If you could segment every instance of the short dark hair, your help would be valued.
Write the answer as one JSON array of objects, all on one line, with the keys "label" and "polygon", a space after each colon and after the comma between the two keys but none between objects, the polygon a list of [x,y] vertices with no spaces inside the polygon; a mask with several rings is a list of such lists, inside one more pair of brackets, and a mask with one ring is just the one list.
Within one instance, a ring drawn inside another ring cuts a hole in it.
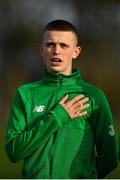
[{"label": "short dark hair", "polygon": [[44,34],[46,31],[53,31],[51,30],[62,31],[68,31],[73,32],[76,36],[77,42],[79,38],[78,37],[78,33],[76,27],[71,23],[65,20],[54,20],[50,22],[45,26],[44,30]]}]

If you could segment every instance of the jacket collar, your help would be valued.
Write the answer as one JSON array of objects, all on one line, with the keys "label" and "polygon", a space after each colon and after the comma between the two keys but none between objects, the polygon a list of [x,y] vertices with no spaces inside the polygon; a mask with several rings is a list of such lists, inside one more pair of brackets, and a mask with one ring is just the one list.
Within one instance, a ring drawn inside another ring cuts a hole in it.
[{"label": "jacket collar", "polygon": [[57,84],[61,83],[64,84],[68,85],[67,84],[71,85],[75,84],[79,81],[80,83],[81,78],[82,80],[79,69],[73,69],[72,72],[73,73],[69,75],[57,74],[51,73],[46,71],[48,70],[45,70],[44,77],[44,82],[46,82],[52,84]]}]

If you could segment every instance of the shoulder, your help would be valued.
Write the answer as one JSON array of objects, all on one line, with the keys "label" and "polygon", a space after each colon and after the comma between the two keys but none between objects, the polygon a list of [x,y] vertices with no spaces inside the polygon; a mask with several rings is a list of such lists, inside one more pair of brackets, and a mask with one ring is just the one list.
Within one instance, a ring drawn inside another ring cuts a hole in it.
[{"label": "shoulder", "polygon": [[95,86],[85,81],[83,81],[83,88],[86,93],[87,95],[88,93],[88,96],[95,100],[95,101],[99,103],[103,103],[103,102],[107,101],[106,95],[104,91],[102,89]]},{"label": "shoulder", "polygon": [[94,117],[95,115],[97,119],[98,115],[101,117],[106,115],[106,117],[111,117],[109,118],[113,117],[111,115],[111,110],[109,102],[106,95],[103,90],[93,85],[86,82],[84,82],[84,89],[90,100],[92,108],[92,114]]},{"label": "shoulder", "polygon": [[18,99],[22,99],[24,102],[24,100],[28,100],[29,98],[30,97],[31,97],[35,90],[41,86],[42,84],[42,80],[34,82],[32,82],[20,85],[15,91],[14,96],[14,97]]},{"label": "shoulder", "polygon": [[97,87],[92,84],[88,83],[88,82],[83,80],[82,82],[82,86],[88,93],[96,95],[103,95],[104,93],[102,89]]},{"label": "shoulder", "polygon": [[20,85],[17,89],[17,91],[23,91],[28,92],[33,90],[40,86],[42,84],[42,80],[39,81],[33,82],[32,82]]}]

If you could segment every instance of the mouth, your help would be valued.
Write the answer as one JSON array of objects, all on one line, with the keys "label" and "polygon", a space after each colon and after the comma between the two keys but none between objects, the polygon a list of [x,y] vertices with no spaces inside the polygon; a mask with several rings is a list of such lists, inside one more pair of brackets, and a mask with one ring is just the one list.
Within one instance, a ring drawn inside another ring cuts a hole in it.
[{"label": "mouth", "polygon": [[63,61],[59,58],[52,58],[51,61],[51,65],[54,66],[60,66],[62,62]]},{"label": "mouth", "polygon": [[61,62],[63,61],[59,58],[52,58],[51,61],[54,62]]}]

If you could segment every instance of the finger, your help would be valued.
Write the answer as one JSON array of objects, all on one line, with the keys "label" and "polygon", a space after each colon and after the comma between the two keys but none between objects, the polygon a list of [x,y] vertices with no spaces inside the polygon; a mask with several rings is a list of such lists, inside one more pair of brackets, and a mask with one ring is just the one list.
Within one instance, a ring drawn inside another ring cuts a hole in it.
[{"label": "finger", "polygon": [[58,103],[63,104],[67,101],[68,97],[68,93],[67,95],[63,97],[61,101]]},{"label": "finger", "polygon": [[85,98],[79,101],[79,103],[80,105],[85,103],[85,102],[89,101],[89,98]]},{"label": "finger", "polygon": [[85,109],[86,109],[91,105],[88,104],[84,104],[86,105],[79,106],[78,108],[74,109],[74,113],[79,113]]},{"label": "finger", "polygon": [[74,114],[73,118],[72,119],[85,116],[87,113],[87,111],[85,111],[83,112]]},{"label": "finger", "polygon": [[75,97],[71,100],[69,101],[67,101],[65,105],[67,106],[65,107],[72,109],[70,108],[74,109],[74,104],[76,104],[79,100],[80,99],[84,97],[84,95],[80,95]]},{"label": "finger", "polygon": [[75,109],[80,106],[84,104],[83,103],[87,102],[88,100],[89,102],[89,98],[85,98],[82,100],[80,100],[76,102],[72,105],[74,109]]},{"label": "finger", "polygon": [[89,107],[90,105],[91,104],[86,104],[81,106],[80,105],[80,110],[83,110]]},{"label": "finger", "polygon": [[85,112],[82,112],[78,114],[77,113],[77,117],[81,117],[86,115],[87,113],[87,111],[83,111]]},{"label": "finger", "polygon": [[84,97],[84,95],[79,95],[75,97],[71,100],[71,104],[74,104],[75,103]]}]

